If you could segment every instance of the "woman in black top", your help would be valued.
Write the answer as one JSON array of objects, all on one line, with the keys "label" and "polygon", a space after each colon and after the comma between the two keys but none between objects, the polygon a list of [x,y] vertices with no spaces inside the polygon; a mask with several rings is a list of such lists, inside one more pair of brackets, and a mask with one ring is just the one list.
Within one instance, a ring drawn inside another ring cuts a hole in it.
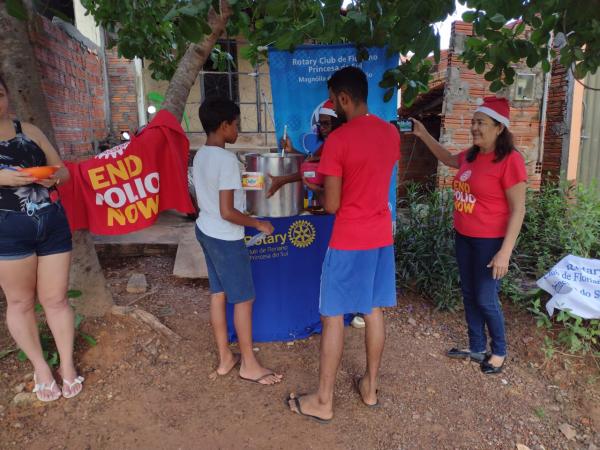
[{"label": "woman in black top", "polygon": [[[83,378],[77,375],[73,362],[74,314],[67,301],[66,295],[72,247],[70,229],[60,202],[50,200],[56,185],[69,179],[69,174],[56,151],[41,131],[33,125],[13,120],[9,117],[8,91],[5,82],[0,78],[0,285],[7,300],[7,324],[10,332],[17,344],[26,354],[34,366],[35,386],[34,390],[41,401],[57,400],[61,395],[67,398],[75,396],[81,391]],[[50,368],[44,359],[40,343],[34,307],[36,295],[45,312],[47,323],[54,337],[60,358],[59,373],[62,379],[62,390],[57,386]],[[61,167],[53,176],[46,179],[37,179],[17,169],[45,165],[56,165]]]}]

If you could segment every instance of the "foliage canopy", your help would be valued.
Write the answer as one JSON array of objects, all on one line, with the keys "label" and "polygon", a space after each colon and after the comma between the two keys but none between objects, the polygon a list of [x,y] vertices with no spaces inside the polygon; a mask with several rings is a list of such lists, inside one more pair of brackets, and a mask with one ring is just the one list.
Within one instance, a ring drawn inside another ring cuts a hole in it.
[{"label": "foliage canopy", "polygon": [[[443,20],[455,11],[455,0],[352,0],[342,13],[343,0],[82,0],[83,4],[99,23],[109,30],[121,54],[129,59],[136,56],[152,61],[150,67],[156,79],[170,79],[190,42],[198,43],[211,31],[207,15],[212,7],[218,14],[224,8],[231,8],[232,13],[227,26],[228,36],[241,36],[248,40],[249,46],[244,55],[254,63],[264,59],[264,46],[273,45],[280,49],[291,49],[304,42],[327,43],[349,42],[356,45],[359,56],[364,55],[365,47],[386,45],[390,52],[413,56],[408,61],[387,72],[381,82],[385,88],[405,88],[404,101],[411,102],[420,91],[426,90],[431,63],[427,56],[432,53],[439,60],[439,35],[434,24]],[[524,58],[531,68],[541,62],[544,71],[550,71],[549,58],[559,51],[561,64],[574,67],[575,74],[580,78],[600,66],[600,0],[543,0],[459,0],[473,10],[462,16],[475,25],[476,37],[467,40],[463,57],[470,67],[485,75],[494,91],[513,83],[515,73],[512,64]],[[557,38],[558,50],[550,47],[553,34]],[[508,27],[504,26],[512,21],[519,21]]]}]

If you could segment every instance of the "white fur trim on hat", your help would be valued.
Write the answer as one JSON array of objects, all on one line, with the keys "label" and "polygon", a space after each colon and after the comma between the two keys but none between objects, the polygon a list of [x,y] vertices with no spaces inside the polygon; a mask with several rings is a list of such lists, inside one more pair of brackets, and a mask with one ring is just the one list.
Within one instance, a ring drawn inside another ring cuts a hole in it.
[{"label": "white fur trim on hat", "polygon": [[328,116],[336,117],[337,119],[337,115],[333,109],[329,108],[322,107],[319,111],[319,114],[330,115]]},{"label": "white fur trim on hat", "polygon": [[494,110],[488,107],[484,106],[480,106],[474,111],[477,112],[481,112],[489,116],[504,125],[508,128],[510,122],[508,118],[500,114]]}]

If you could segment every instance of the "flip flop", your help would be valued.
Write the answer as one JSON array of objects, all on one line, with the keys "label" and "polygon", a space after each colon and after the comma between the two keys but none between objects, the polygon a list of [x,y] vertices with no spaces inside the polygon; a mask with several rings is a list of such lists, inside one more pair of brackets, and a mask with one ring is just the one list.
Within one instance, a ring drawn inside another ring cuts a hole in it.
[{"label": "flip flop", "polygon": [[[365,402],[362,396],[360,389],[360,382],[362,378],[362,377],[358,376],[354,376],[356,377],[353,377],[353,386],[355,390],[358,394],[361,399],[362,403],[366,406],[370,408],[378,408],[381,406],[378,399],[375,404],[369,404]],[[376,395],[378,395],[379,390],[376,390]]]},{"label": "flip flop", "polygon": [[224,374],[220,374],[215,370],[209,374],[208,378],[213,381],[221,377],[225,377],[226,376],[236,367],[240,364],[241,360],[241,355],[237,353],[234,353],[234,357],[235,361],[231,368]]},{"label": "flip flop", "polygon": [[73,387],[77,385],[82,385],[83,381],[84,381],[84,377],[80,376],[77,376],[73,381],[69,381],[63,378],[62,396],[67,399],[72,398],[78,395],[82,392],[82,389],[74,393],[68,394],[68,396],[65,392],[65,386],[68,386],[69,390],[72,390]]},{"label": "flip flop", "polygon": [[270,372],[258,378],[254,379],[243,377],[240,374],[239,377],[241,379],[250,382],[266,386],[278,384],[279,383],[275,383],[269,384],[259,382],[271,376],[276,376],[275,372]]},{"label": "flip flop", "polygon": [[[51,383],[38,383],[35,373],[34,375],[34,381],[35,385],[33,391],[31,392],[36,393],[37,400],[44,402],[49,402],[58,400],[62,396],[62,391],[54,392],[54,387],[57,386],[54,378]],[[50,391],[50,393],[54,393],[52,396],[46,399],[40,396],[40,392],[44,391]]]},{"label": "flip flop", "polygon": [[[326,419],[313,415],[307,414],[302,411],[299,398],[307,394],[299,394],[296,396],[291,394],[286,398],[285,403],[289,410],[294,413],[313,420],[322,425],[330,423],[333,419]],[[289,404],[289,400],[293,400],[296,407],[297,411],[292,410]]]}]

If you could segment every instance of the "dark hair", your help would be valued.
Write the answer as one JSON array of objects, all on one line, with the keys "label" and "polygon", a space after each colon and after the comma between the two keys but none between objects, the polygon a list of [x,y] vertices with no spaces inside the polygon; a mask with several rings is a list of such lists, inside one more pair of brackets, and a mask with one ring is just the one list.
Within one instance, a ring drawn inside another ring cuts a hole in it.
[{"label": "dark hair", "polygon": [[0,74],[0,86],[1,84],[4,88],[6,92],[8,92],[8,88],[4,80]]},{"label": "dark hair", "polygon": [[[493,162],[496,163],[501,161],[515,149],[513,136],[506,126],[496,139],[495,150],[494,149],[495,157]],[[469,162],[473,162],[476,158],[480,150],[479,146],[473,145],[469,150],[465,159]],[[490,117],[496,126],[500,126],[500,122]]]},{"label": "dark hair", "polygon": [[231,100],[224,98],[209,98],[204,101],[199,108],[199,117],[202,125],[206,133],[208,134],[217,130],[223,122],[231,123],[240,116],[240,108]]},{"label": "dark hair", "polygon": [[355,103],[366,103],[368,95],[368,84],[366,75],[361,69],[353,66],[348,66],[336,71],[329,79],[327,83],[328,88],[332,90],[335,95],[338,95],[342,92],[346,92]]}]

